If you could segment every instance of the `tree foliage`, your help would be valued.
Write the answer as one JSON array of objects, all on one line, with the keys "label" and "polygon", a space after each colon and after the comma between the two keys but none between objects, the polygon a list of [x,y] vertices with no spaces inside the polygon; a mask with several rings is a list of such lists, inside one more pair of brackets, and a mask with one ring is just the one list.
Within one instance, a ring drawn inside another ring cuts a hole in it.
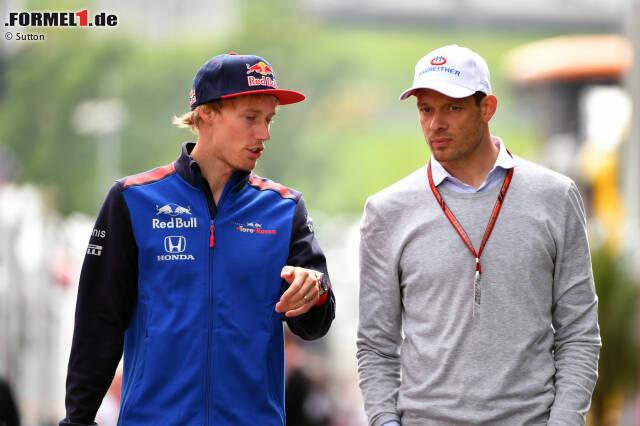
[{"label": "tree foliage", "polygon": [[593,397],[594,425],[604,424],[602,418],[607,397],[618,391],[633,391],[637,387],[638,355],[637,310],[640,285],[634,281],[631,269],[626,266],[621,259],[617,259],[605,249],[601,248],[592,252],[592,257],[594,277],[599,304],[599,321],[603,347],[600,354],[599,365],[599,375]]},{"label": "tree foliage", "polygon": [[[313,17],[290,0],[270,2],[242,2],[235,31],[215,39],[178,37],[171,41],[145,40],[125,32],[108,35],[74,31],[58,31],[48,34],[45,42],[31,43],[9,57],[5,77],[5,92],[0,101],[0,144],[11,147],[21,164],[22,180],[34,181],[49,189],[57,209],[65,213],[84,211],[94,215],[111,182],[97,181],[98,162],[95,135],[79,134],[70,120],[77,105],[89,99],[121,98],[127,108],[127,119],[119,135],[121,146],[113,178],[136,173],[170,162],[177,157],[180,143],[195,136],[171,126],[171,118],[188,109],[187,98],[196,69],[213,55],[232,51],[257,54],[268,59],[276,71],[280,87],[303,91],[308,99],[304,103],[280,108],[266,151],[256,172],[304,192],[310,208],[332,214],[347,212],[360,213],[366,197],[424,165],[429,155],[418,124],[413,100],[398,102],[398,94],[411,84],[415,62],[431,49],[443,44],[456,42],[483,52],[495,71],[493,77],[496,94],[507,103],[510,95],[499,65],[504,50],[528,38],[502,34],[438,33],[418,29],[354,26],[324,22]],[[513,152],[528,154],[537,147],[530,123],[505,109],[495,117],[493,131],[504,137]]]}]

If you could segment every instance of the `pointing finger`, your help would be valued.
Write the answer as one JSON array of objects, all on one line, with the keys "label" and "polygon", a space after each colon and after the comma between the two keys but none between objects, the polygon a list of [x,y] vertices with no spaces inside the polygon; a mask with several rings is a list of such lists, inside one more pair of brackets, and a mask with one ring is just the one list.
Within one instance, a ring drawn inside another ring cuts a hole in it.
[{"label": "pointing finger", "polygon": [[289,284],[293,281],[295,269],[294,267],[286,265],[282,268],[281,273],[281,278],[285,279]]}]

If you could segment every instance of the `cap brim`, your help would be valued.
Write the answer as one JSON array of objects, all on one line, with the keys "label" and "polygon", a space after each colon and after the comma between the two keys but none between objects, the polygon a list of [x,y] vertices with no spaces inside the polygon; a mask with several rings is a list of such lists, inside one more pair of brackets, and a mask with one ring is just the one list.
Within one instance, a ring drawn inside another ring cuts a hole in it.
[{"label": "cap brim", "polygon": [[279,105],[286,105],[300,102],[306,99],[306,96],[303,94],[295,91],[280,89],[263,89],[261,90],[257,90],[235,93],[227,95],[221,96],[221,98],[228,98],[245,95],[254,94],[264,94],[273,95],[277,97],[279,101]]},{"label": "cap brim", "polygon": [[416,91],[420,89],[431,89],[450,97],[455,98],[464,98],[473,95],[475,91],[461,86],[445,82],[433,81],[416,85],[406,90],[401,94],[399,99],[403,100],[415,94]]}]

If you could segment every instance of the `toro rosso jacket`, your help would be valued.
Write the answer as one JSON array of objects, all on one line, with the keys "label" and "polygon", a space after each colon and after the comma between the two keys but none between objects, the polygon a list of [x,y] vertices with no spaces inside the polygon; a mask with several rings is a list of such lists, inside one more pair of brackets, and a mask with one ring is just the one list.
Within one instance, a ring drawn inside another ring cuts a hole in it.
[{"label": "toro rosso jacket", "polygon": [[335,314],[335,300],[331,288],[309,312],[290,319],[275,311],[275,305],[288,284],[279,277],[283,265],[299,266],[322,272],[328,278],[325,258],[314,235],[302,194],[248,172],[234,172],[216,205],[197,164],[188,155],[196,144],[184,143],[181,156],[174,163],[116,182],[109,192],[95,224],[80,277],[73,341],[68,369],[66,401],[67,415],[60,425],[92,424],[124,351],[124,363],[119,425],[284,425],[284,351],[282,321],[286,319],[291,331],[305,339],[316,339],[327,333]]}]

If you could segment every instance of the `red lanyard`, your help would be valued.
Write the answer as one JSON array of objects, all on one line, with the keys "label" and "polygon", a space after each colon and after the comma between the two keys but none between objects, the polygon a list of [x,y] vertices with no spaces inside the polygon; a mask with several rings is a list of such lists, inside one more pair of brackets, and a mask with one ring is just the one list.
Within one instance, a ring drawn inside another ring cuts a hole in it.
[{"label": "red lanyard", "polygon": [[438,203],[446,216],[469,250],[476,260],[476,270],[474,284],[474,303],[480,304],[480,294],[479,279],[482,272],[480,261],[480,257],[493,229],[503,203],[513,175],[513,168],[508,170],[502,186],[499,193],[488,223],[479,249],[477,254],[470,239],[462,226],[446,204],[433,181],[431,170],[431,162],[429,162],[427,172],[430,187]]}]

